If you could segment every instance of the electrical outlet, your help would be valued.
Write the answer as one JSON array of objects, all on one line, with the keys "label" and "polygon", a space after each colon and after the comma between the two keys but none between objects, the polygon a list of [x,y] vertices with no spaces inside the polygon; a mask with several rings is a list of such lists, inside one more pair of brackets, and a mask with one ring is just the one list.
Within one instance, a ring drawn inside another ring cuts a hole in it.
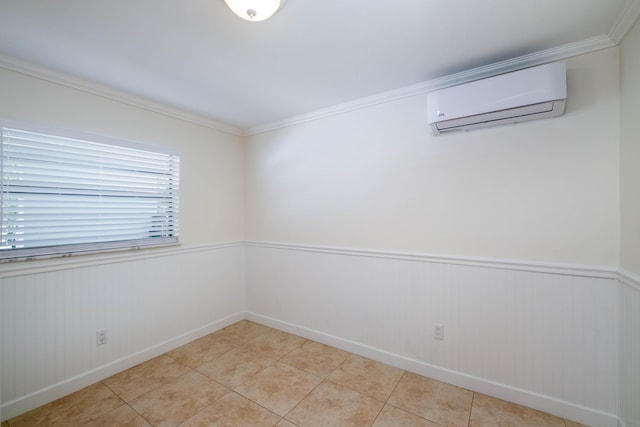
[{"label": "electrical outlet", "polygon": [[107,343],[107,330],[100,330],[96,332],[96,346],[98,346],[103,345]]},{"label": "electrical outlet", "polygon": [[433,324],[433,328],[434,334],[433,333],[434,339],[444,340],[444,325],[440,324]]}]

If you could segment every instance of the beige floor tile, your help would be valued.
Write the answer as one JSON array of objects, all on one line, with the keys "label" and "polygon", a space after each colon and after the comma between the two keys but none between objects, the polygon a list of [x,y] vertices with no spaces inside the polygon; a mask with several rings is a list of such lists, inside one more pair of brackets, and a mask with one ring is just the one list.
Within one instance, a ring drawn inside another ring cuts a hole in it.
[{"label": "beige floor tile", "polygon": [[306,341],[306,339],[284,332],[272,329],[249,340],[244,346],[247,349],[266,355],[275,359],[279,359],[287,354],[303,345]]},{"label": "beige floor tile", "polygon": [[216,332],[212,335],[225,340],[237,346],[242,346],[252,339],[273,329],[247,320],[243,320]]},{"label": "beige floor tile", "polygon": [[473,406],[469,426],[485,426],[490,425],[500,427],[514,426],[523,427],[543,426],[548,427],[565,427],[564,420],[556,417],[549,414],[491,397],[476,393],[473,400]]},{"label": "beige floor tile", "polygon": [[233,392],[231,392],[226,395],[191,418],[181,425],[181,427],[194,427],[198,426],[221,427],[273,427],[282,417],[273,413],[243,397]]},{"label": "beige floor tile", "polygon": [[233,348],[231,343],[215,335],[208,335],[180,347],[165,354],[182,364],[195,369],[199,366],[212,360]]},{"label": "beige floor tile", "polygon": [[449,385],[248,321],[237,323],[56,401],[2,423],[0,427],[43,426],[131,426],[138,427],[177,425],[238,426],[315,427],[370,426],[374,427],[505,426],[586,427],[581,424]]},{"label": "beige floor tile", "polygon": [[205,375],[230,388],[234,388],[243,383],[267,367],[275,363],[275,359],[241,348],[235,348],[220,356],[214,360],[198,367],[197,370]]},{"label": "beige floor tile", "polygon": [[328,380],[384,402],[394,390],[404,371],[400,369],[378,362],[355,355],[351,354],[346,360],[327,377]]},{"label": "beige floor tile", "polygon": [[590,427],[583,424],[573,421],[565,419],[564,421],[565,423],[565,427]]},{"label": "beige floor tile", "polygon": [[394,406],[445,426],[467,426],[472,402],[473,392],[407,372],[400,381],[397,387],[389,398],[388,403]]},{"label": "beige floor tile", "polygon": [[157,357],[104,380],[103,382],[118,395],[127,402],[189,371],[189,368],[177,362],[165,355],[162,355]]},{"label": "beige floor tile", "polygon": [[228,392],[228,389],[203,375],[195,371],[191,371],[133,400],[130,405],[154,426],[174,426],[193,416],[199,411],[212,404],[219,398]]},{"label": "beige floor tile", "polygon": [[283,357],[281,361],[290,365],[304,370],[325,378],[349,356],[349,353],[314,341],[306,341],[299,347],[295,349]]},{"label": "beige floor tile", "polygon": [[440,427],[439,425],[418,416],[389,405],[385,405],[372,427],[400,427],[398,426],[407,427]]},{"label": "beige floor tile", "polygon": [[125,403],[121,399],[102,383],[97,383],[83,389],[12,419],[8,420],[11,427],[15,427],[43,425],[80,425],[88,422],[106,413],[123,405]]},{"label": "beige floor tile", "polygon": [[319,427],[330,426],[353,427],[370,427],[383,406],[383,403],[354,391],[333,383],[325,381],[316,388],[289,413],[286,418],[301,427]]},{"label": "beige floor tile", "polygon": [[283,416],[287,413],[321,382],[322,378],[301,370],[279,362],[277,362],[259,373],[248,381],[235,389],[239,393],[279,415]]},{"label": "beige floor tile", "polygon": [[85,427],[111,427],[115,426],[124,427],[151,427],[151,425],[128,405],[126,403],[120,407],[107,413],[85,425]]}]

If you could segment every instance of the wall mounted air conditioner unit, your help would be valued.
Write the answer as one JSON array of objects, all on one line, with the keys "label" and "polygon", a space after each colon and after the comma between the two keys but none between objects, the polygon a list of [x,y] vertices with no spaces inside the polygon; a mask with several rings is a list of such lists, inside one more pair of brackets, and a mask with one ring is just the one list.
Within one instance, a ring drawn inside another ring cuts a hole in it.
[{"label": "wall mounted air conditioner unit", "polygon": [[436,91],[428,94],[427,100],[428,114],[428,123],[435,135],[460,130],[467,130],[557,116],[563,113],[567,94],[566,85],[566,70],[564,62],[556,62],[500,75]]}]

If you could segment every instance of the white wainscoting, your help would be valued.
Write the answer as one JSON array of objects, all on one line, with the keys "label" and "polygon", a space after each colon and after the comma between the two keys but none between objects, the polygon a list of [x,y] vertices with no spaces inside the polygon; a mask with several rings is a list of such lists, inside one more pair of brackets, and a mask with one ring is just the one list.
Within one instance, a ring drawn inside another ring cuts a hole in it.
[{"label": "white wainscoting", "polygon": [[[100,380],[244,318],[244,245],[238,242],[194,247],[132,252],[98,256],[4,264],[0,266],[0,325],[2,353],[1,370],[1,419],[7,419]],[[108,330],[107,345],[96,346],[96,330]]]},{"label": "white wainscoting", "polygon": [[621,270],[620,275],[620,324],[619,328],[620,342],[620,409],[622,425],[628,427],[640,427],[640,277]]},{"label": "white wainscoting", "polygon": [[[247,318],[341,348],[427,376],[592,425],[639,427],[640,371],[640,279],[613,269],[354,250],[256,242],[236,243],[0,265],[1,419],[6,419],[60,397],[243,318]],[[433,340],[432,323],[445,324],[445,341]],[[108,345],[95,347],[95,331],[108,329]]]},{"label": "white wainscoting", "polygon": [[[246,250],[246,302],[249,319],[391,364],[417,373],[595,426],[616,426],[618,422],[618,373],[617,350],[618,300],[617,271],[610,269],[582,268],[578,266],[547,266],[516,262],[464,259],[253,242],[248,242]],[[443,324],[445,337],[442,341],[433,339],[433,323]]]}]

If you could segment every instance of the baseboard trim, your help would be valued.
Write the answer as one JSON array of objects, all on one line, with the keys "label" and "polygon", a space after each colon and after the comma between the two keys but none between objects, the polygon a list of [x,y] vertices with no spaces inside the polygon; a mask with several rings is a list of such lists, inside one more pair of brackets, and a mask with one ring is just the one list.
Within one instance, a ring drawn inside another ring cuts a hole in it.
[{"label": "baseboard trim", "polygon": [[246,312],[238,312],[206,325],[180,335],[138,352],[129,355],[109,363],[14,400],[0,406],[0,422],[14,417],[67,395],[125,370],[136,365],[165,353],[194,340],[223,328],[244,319]]},{"label": "baseboard trim", "polygon": [[552,397],[517,388],[433,365],[342,338],[316,330],[299,326],[288,322],[251,312],[246,312],[246,319],[328,345],[384,363],[443,382],[549,413],[585,424],[606,427],[620,427],[621,420],[615,415],[557,399]]}]

